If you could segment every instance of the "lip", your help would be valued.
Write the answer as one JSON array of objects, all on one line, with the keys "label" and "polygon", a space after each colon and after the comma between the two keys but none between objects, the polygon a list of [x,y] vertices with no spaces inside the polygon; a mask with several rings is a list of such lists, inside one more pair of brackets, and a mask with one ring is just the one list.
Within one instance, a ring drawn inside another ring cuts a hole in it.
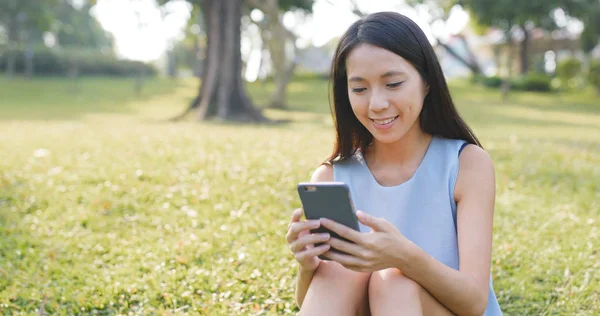
[{"label": "lip", "polygon": [[369,118],[375,128],[381,130],[385,130],[390,128],[394,125],[397,120],[399,116],[394,116],[396,117],[390,117],[383,119],[376,119],[378,120],[382,120],[393,119],[392,121],[386,124],[380,124],[375,122],[373,118]]}]

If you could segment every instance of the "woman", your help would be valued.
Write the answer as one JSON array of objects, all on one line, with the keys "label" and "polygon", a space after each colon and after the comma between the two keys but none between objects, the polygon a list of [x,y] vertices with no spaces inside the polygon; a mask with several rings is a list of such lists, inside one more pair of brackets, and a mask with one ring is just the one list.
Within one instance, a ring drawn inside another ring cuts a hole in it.
[{"label": "woman", "polygon": [[[332,156],[314,172],[311,181],[344,181],[350,188],[360,224],[360,233],[328,220],[302,221],[302,209],[293,213],[286,239],[299,264],[296,297],[302,315],[501,315],[490,276],[495,186],[493,162],[471,130],[456,111],[437,58],[424,33],[413,21],[397,13],[383,12],[369,15],[354,23],[342,37],[336,51],[332,67],[333,113],[336,130],[336,142]],[[353,242],[347,242],[325,235],[311,234],[310,230],[322,225]],[[322,254],[332,260],[322,260],[317,257]],[[314,247],[317,242],[325,242],[324,246]],[[345,253],[333,252],[331,247]]]}]

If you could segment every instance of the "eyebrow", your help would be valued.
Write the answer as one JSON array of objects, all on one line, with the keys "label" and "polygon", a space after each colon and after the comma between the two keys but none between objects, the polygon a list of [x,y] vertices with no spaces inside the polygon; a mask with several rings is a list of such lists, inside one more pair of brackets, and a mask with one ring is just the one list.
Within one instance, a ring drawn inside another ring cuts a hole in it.
[{"label": "eyebrow", "polygon": [[[404,75],[405,73],[406,72],[398,71],[389,71],[380,76],[382,77],[381,78],[389,77],[399,75]],[[361,77],[355,76],[354,76],[348,79],[350,80],[347,80],[351,82],[358,81],[364,81],[365,79]]]}]

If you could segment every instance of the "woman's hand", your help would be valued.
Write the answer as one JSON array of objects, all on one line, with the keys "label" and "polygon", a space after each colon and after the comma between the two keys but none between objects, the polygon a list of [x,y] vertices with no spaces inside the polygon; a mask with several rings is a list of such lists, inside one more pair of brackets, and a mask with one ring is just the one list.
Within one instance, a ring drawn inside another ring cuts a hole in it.
[{"label": "woman's hand", "polygon": [[336,238],[332,238],[327,242],[331,247],[347,253],[343,254],[333,251],[325,252],[325,256],[341,264],[345,267],[352,270],[362,272],[373,272],[388,268],[399,268],[404,263],[408,261],[408,252],[414,244],[405,237],[389,222],[382,218],[376,218],[361,211],[357,211],[357,218],[362,224],[372,228],[372,232],[368,233],[361,233],[343,225],[322,217],[321,222],[322,226],[327,228],[354,243],[344,241]]},{"label": "woman's hand", "polygon": [[300,270],[306,272],[314,272],[317,268],[321,260],[318,256],[328,251],[331,247],[327,244],[324,244],[318,247],[314,247],[314,243],[320,243],[328,241],[330,237],[329,234],[311,234],[310,230],[318,228],[321,224],[319,220],[305,221],[300,221],[303,213],[302,209],[296,209],[293,213],[286,237],[289,246],[300,266]]}]

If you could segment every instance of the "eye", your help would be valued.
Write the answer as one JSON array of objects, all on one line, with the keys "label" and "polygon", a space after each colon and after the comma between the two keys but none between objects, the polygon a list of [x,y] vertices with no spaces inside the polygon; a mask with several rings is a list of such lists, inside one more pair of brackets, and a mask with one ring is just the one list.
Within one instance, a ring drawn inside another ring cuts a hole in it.
[{"label": "eye", "polygon": [[397,83],[393,83],[387,84],[387,87],[391,88],[395,88],[400,86],[403,82],[395,82]]},{"label": "eye", "polygon": [[352,92],[357,93],[358,93],[362,92],[366,90],[366,88],[354,88],[353,87]]}]

